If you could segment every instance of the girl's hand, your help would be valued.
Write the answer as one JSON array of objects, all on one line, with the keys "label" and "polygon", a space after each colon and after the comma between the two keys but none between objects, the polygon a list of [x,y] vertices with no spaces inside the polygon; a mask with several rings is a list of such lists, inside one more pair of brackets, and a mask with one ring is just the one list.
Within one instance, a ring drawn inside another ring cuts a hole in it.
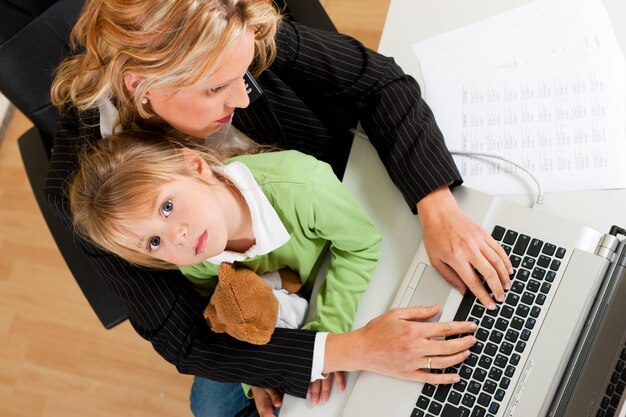
[{"label": "girl's hand", "polygon": [[283,394],[272,388],[264,388],[252,387],[251,389],[254,396],[254,399],[257,410],[260,417],[276,417],[275,409],[280,407],[282,404]]}]

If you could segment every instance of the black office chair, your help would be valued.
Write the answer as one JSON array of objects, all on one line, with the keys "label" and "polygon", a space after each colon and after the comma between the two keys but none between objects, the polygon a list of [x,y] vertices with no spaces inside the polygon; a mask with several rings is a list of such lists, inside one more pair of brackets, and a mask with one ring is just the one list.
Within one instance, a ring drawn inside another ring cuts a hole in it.
[{"label": "black office chair", "polygon": [[[72,233],[47,206],[43,198],[43,190],[58,113],[50,103],[49,92],[53,70],[67,51],[69,33],[82,7],[83,0],[0,0],[0,91],[23,113],[33,122],[34,126],[18,139],[20,151],[29,180],[40,209],[60,251],[74,277],[99,319],[106,328],[110,328],[127,319],[122,302],[97,275],[74,238]],[[331,31],[337,30],[317,0],[289,0],[286,9],[287,17],[307,25]],[[348,133],[348,128],[356,125],[356,117],[351,114],[342,115],[342,109],[320,108],[320,112],[331,115]],[[285,7],[284,0],[276,0],[277,5]],[[346,143],[346,159],[350,141]]]}]

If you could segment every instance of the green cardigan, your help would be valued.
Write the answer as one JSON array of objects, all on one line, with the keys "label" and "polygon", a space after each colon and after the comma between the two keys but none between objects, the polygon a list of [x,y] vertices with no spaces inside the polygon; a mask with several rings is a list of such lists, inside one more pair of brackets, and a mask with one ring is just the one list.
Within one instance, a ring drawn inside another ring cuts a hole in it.
[{"label": "green cardigan", "polygon": [[[238,156],[228,161],[239,161],[247,166],[289,233],[291,237],[286,244],[268,254],[247,259],[239,263],[260,274],[288,267],[298,273],[305,284],[309,279],[315,280],[319,264],[318,260],[329,243],[331,255],[325,279],[316,298],[316,312],[303,328],[313,330],[341,333],[351,329],[359,300],[367,287],[379,255],[381,237],[365,212],[337,178],[328,164],[296,151],[276,152]],[[205,261],[199,264],[179,267],[185,276],[202,292],[209,295],[216,285],[217,265]]]}]

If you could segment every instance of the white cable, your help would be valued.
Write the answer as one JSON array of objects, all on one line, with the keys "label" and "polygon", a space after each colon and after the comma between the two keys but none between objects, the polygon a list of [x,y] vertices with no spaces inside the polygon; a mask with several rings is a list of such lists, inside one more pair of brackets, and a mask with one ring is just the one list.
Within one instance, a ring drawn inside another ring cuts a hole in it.
[{"label": "white cable", "polygon": [[[454,155],[467,156],[477,156],[497,159],[513,165],[520,169],[529,175],[536,185],[537,185],[538,193],[533,209],[541,209],[543,205],[544,199],[544,194],[541,185],[539,181],[528,169],[521,165],[515,162],[496,154],[486,153],[481,152],[459,151],[451,150],[450,153]],[[361,138],[365,139],[369,139],[367,135],[362,131],[355,129],[350,129],[351,133],[352,133]]]}]

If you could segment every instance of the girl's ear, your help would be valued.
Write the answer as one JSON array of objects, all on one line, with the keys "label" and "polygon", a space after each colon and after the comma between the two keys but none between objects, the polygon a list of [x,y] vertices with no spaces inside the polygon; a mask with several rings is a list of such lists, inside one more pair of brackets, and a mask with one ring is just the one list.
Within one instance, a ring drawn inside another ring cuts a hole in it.
[{"label": "girl's ear", "polygon": [[203,157],[197,152],[191,149],[183,147],[181,150],[183,154],[185,162],[189,171],[193,174],[203,178],[208,179],[212,177],[213,173],[211,169]]},{"label": "girl's ear", "polygon": [[137,86],[141,80],[142,79],[134,74],[126,74],[123,79],[124,81],[125,87],[132,93],[136,92],[135,91]]}]

